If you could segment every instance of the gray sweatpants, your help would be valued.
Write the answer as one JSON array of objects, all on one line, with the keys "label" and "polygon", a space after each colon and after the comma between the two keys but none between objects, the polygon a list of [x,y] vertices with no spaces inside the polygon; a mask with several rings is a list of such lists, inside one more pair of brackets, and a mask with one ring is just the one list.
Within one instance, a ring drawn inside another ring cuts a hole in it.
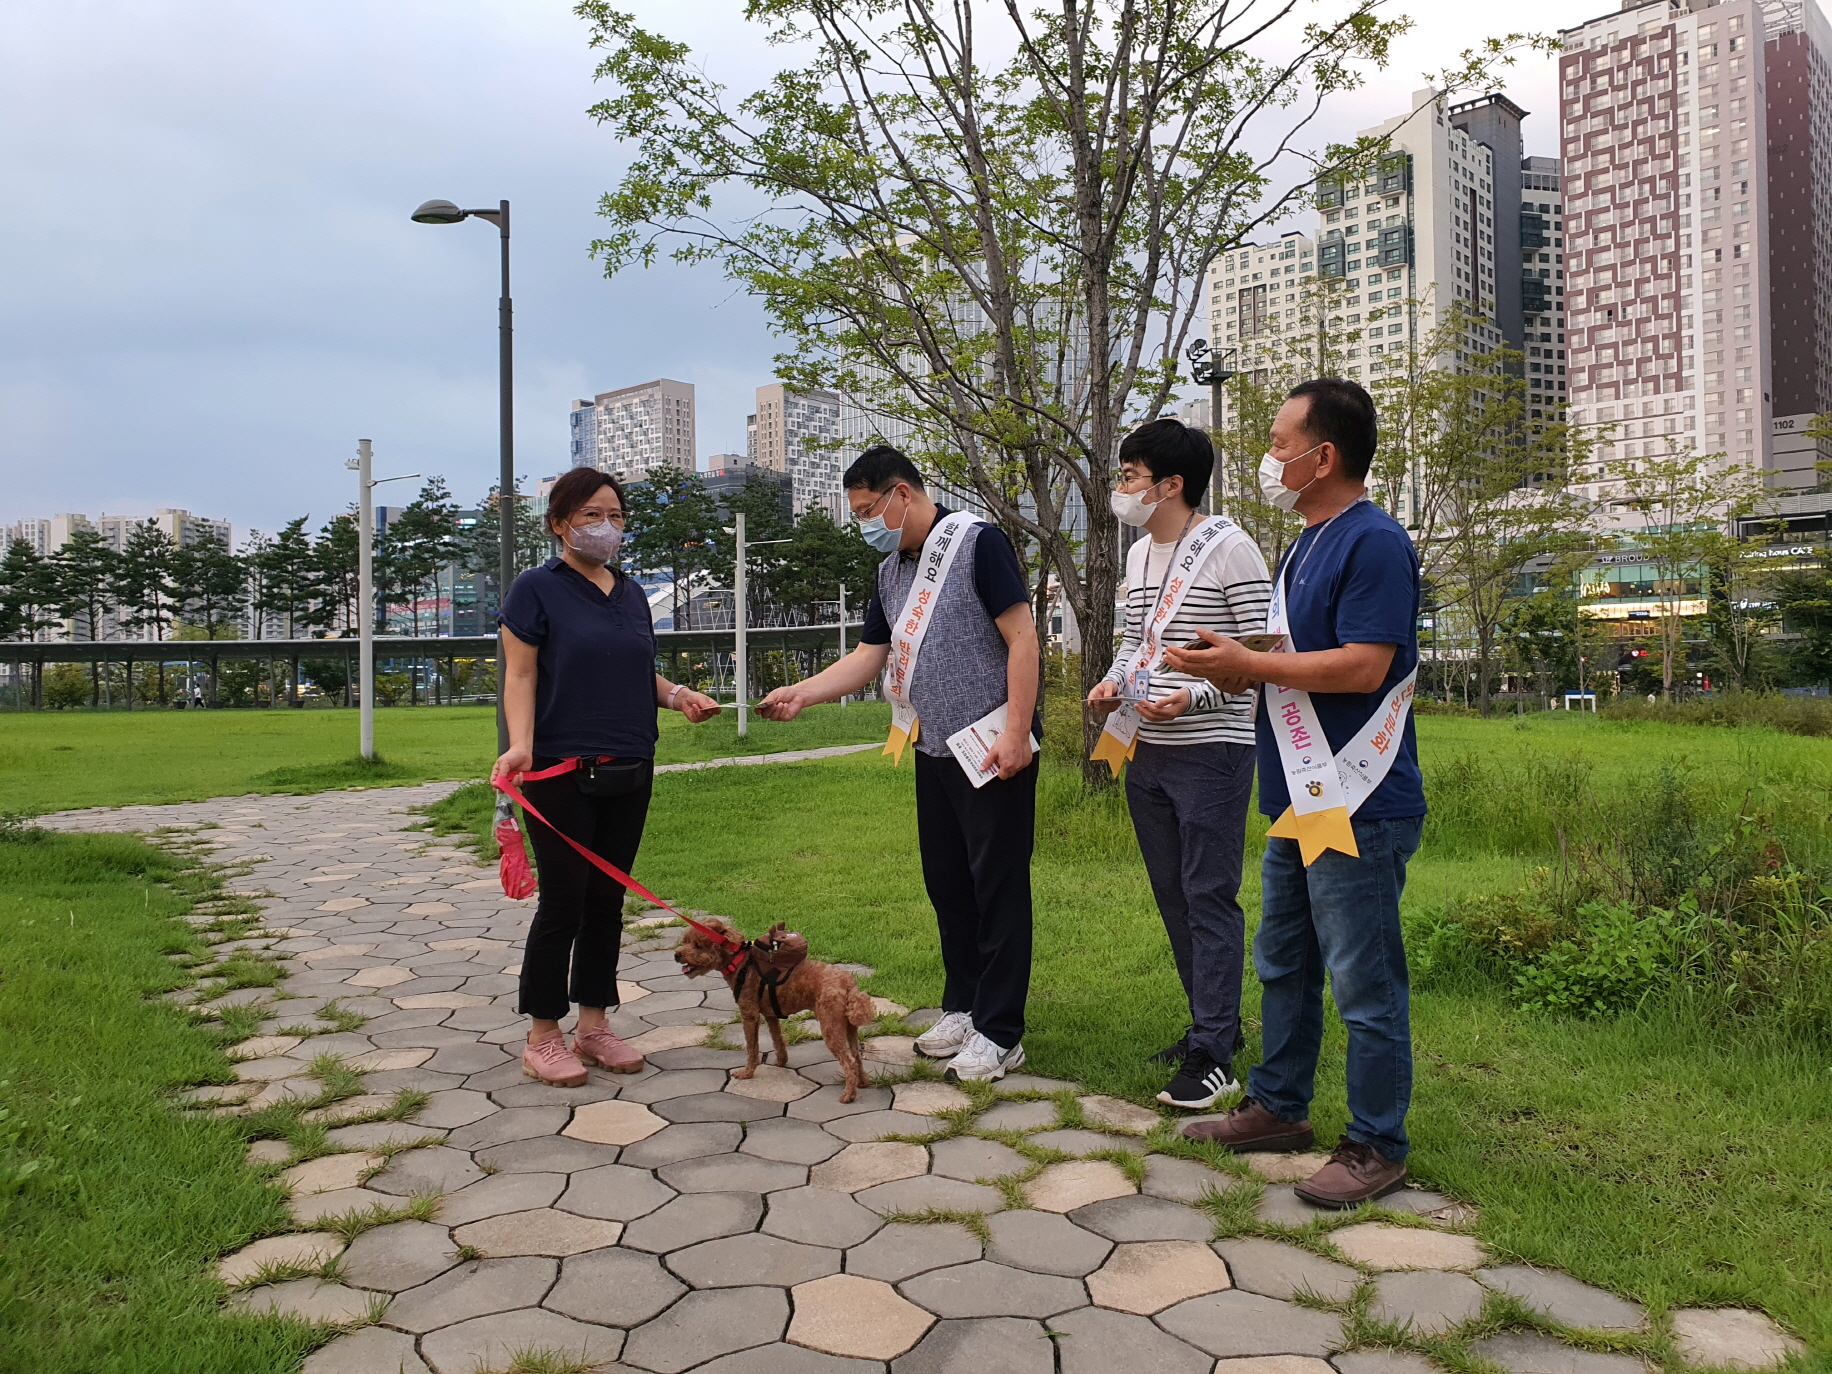
[{"label": "gray sweatpants", "polygon": [[1242,874],[1246,814],[1254,775],[1256,747],[1237,744],[1160,745],[1141,741],[1127,769],[1126,794],[1142,854],[1188,1001],[1192,1026],[1191,1045],[1220,1062],[1231,1061],[1241,1044],[1240,1005],[1245,947],[1244,914],[1237,898]]}]

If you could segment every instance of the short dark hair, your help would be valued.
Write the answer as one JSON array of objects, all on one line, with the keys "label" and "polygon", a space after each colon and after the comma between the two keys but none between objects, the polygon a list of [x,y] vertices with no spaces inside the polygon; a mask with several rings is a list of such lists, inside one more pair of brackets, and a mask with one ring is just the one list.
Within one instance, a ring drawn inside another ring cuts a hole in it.
[{"label": "short dark hair", "polygon": [[625,495],[621,484],[610,474],[594,467],[582,466],[571,469],[557,479],[548,494],[545,514],[550,532],[567,522],[575,512],[605,487],[611,488],[618,497],[620,505],[625,505]]},{"label": "short dark hair", "polygon": [[1287,399],[1308,398],[1305,431],[1315,442],[1331,442],[1340,454],[1345,473],[1357,482],[1364,481],[1371,466],[1378,442],[1378,430],[1374,405],[1368,393],[1355,381],[1339,378],[1318,378],[1301,383],[1289,392]]},{"label": "short dark hair", "polygon": [[927,490],[917,468],[902,451],[889,445],[880,444],[867,449],[847,469],[842,480],[843,490],[867,489],[876,492],[884,492],[901,480],[917,491]]},{"label": "short dark hair", "polygon": [[1213,474],[1214,452],[1210,437],[1174,418],[1164,417],[1138,426],[1125,437],[1119,447],[1119,461],[1139,463],[1148,470],[1155,484],[1176,475],[1183,478],[1182,499],[1193,508],[1201,504]]}]

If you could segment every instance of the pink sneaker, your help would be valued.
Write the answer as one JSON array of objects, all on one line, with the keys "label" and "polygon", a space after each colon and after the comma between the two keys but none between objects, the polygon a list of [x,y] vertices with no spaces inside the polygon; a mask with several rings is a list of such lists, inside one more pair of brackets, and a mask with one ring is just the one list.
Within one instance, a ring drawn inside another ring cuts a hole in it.
[{"label": "pink sneaker", "polygon": [[587,1064],[595,1063],[611,1073],[636,1073],[644,1067],[645,1061],[643,1056],[609,1031],[607,1027],[601,1026],[595,1029],[574,1035],[572,1053]]},{"label": "pink sneaker", "polygon": [[525,1047],[522,1057],[522,1068],[524,1075],[552,1085],[574,1087],[583,1085],[587,1080],[586,1066],[567,1049],[563,1033],[557,1032],[548,1037]]}]

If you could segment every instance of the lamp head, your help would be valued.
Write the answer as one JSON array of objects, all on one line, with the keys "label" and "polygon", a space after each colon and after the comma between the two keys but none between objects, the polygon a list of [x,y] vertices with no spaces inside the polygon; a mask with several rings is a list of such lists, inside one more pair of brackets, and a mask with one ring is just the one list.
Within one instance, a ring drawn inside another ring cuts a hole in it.
[{"label": "lamp head", "polygon": [[411,217],[414,222],[429,224],[451,224],[460,222],[468,215],[451,201],[435,198],[424,203],[415,210]]}]

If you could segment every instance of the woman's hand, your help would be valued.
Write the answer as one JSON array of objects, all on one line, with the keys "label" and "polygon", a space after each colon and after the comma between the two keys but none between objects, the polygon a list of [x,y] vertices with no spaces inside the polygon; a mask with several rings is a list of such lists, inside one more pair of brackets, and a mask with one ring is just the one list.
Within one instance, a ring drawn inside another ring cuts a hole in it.
[{"label": "woman's hand", "polygon": [[512,746],[496,760],[492,770],[492,779],[507,779],[512,780],[518,775],[531,770],[533,762],[531,751],[526,748]]},{"label": "woman's hand", "polygon": [[701,723],[720,713],[722,708],[718,702],[705,694],[689,689],[680,692],[676,702],[676,707],[690,723]]}]

